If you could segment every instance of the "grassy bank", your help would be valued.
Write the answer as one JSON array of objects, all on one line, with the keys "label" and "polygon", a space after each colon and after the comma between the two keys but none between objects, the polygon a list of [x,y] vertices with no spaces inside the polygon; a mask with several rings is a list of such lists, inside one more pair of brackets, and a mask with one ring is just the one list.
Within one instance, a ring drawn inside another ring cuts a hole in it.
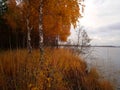
[{"label": "grassy bank", "polygon": [[74,53],[69,50],[63,49],[45,49],[44,58],[44,62],[40,63],[39,57],[40,59],[39,51],[37,50],[33,50],[32,54],[28,54],[26,50],[17,50],[1,52],[0,55],[0,90],[114,90],[112,85],[107,81],[103,80],[101,80],[95,68],[91,69],[88,73],[86,63],[82,60]]}]

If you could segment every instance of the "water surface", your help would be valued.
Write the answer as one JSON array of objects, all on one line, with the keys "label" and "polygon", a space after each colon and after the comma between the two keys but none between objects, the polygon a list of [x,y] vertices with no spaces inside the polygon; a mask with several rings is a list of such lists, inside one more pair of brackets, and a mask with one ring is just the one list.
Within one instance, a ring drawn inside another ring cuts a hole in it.
[{"label": "water surface", "polygon": [[115,84],[118,89],[119,87],[119,90],[120,90],[120,48],[110,47],[92,47],[91,50],[92,50],[91,53],[89,53],[88,57],[86,54],[85,58],[87,59],[85,59],[90,67],[96,67],[99,71],[103,78],[110,80],[111,82]]}]

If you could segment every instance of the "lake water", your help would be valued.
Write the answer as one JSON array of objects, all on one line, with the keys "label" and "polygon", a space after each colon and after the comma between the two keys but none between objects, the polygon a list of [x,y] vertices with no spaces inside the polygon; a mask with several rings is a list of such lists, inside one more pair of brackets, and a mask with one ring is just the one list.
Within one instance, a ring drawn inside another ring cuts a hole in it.
[{"label": "lake water", "polygon": [[102,76],[104,78],[109,80],[113,83],[114,83],[117,89],[118,90],[120,90],[120,48],[110,47],[92,47],[91,49],[91,53],[88,54],[90,55],[83,56],[87,59],[85,59],[87,62],[89,67],[96,67],[99,71],[99,72]]}]

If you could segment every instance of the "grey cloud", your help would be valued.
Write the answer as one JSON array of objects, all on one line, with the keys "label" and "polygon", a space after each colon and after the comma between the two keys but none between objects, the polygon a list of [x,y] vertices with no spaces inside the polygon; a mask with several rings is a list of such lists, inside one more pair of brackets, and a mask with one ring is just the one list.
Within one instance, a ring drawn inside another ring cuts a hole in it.
[{"label": "grey cloud", "polygon": [[98,33],[96,34],[101,33],[111,33],[109,32],[114,33],[116,32],[117,34],[120,33],[120,22],[116,22],[118,23],[112,23],[114,24],[107,25],[97,28],[87,28],[87,32],[91,34],[95,34]]},{"label": "grey cloud", "polygon": [[[110,0],[87,0],[85,1],[89,1],[88,6],[90,2],[91,5],[92,3],[94,7],[92,7],[94,11],[95,9],[95,13],[90,12],[96,17],[92,19],[94,20],[93,21],[97,24],[94,24],[97,26],[90,26],[88,23],[89,28],[87,28],[87,32],[90,37],[96,40],[93,40],[94,43],[103,44],[109,44],[109,45],[113,44],[120,45],[120,11],[119,13],[120,9],[120,0],[114,0],[116,1]],[[86,25],[87,27],[87,24]]]},{"label": "grey cloud", "polygon": [[[116,22],[118,23],[109,24],[98,28],[87,28],[86,30],[89,36],[92,40],[92,44],[95,45],[93,44],[106,45],[120,45],[120,22]],[[96,37],[100,39],[95,39]]]},{"label": "grey cloud", "polygon": [[117,30],[120,30],[120,22],[116,23],[107,27],[110,29]]},{"label": "grey cloud", "polygon": [[115,23],[101,27],[96,29],[97,32],[119,32],[120,34],[120,22],[116,22],[118,23]]}]

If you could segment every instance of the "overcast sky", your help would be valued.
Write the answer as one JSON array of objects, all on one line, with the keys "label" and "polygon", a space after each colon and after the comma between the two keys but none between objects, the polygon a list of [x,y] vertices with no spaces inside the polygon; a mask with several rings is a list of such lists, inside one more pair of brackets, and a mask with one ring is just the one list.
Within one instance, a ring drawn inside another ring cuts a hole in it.
[{"label": "overcast sky", "polygon": [[81,24],[85,26],[87,29],[88,35],[92,38],[92,42],[90,42],[94,45],[120,45],[120,0],[85,0],[85,5],[86,5],[85,9],[85,13],[84,17],[80,20]]}]

